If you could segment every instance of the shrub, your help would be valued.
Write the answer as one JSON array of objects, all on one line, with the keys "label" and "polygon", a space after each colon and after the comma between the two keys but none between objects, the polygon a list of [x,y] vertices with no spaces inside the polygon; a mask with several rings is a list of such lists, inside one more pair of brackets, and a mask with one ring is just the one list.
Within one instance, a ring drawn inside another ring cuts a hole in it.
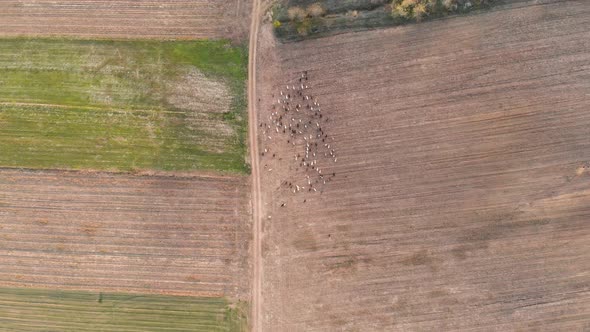
[{"label": "shrub", "polygon": [[448,10],[453,10],[453,8],[456,8],[456,0],[443,0],[442,3],[443,7]]},{"label": "shrub", "polygon": [[307,36],[311,30],[312,26],[312,23],[310,19],[308,18],[306,18],[299,23],[297,27],[297,33],[301,36]]},{"label": "shrub", "polygon": [[325,10],[324,9],[321,5],[320,3],[316,3],[309,5],[307,8],[307,12],[309,16],[313,17],[317,17],[321,16],[325,14]]},{"label": "shrub", "polygon": [[288,15],[289,19],[293,21],[296,20],[296,21],[300,21],[304,20],[306,16],[306,12],[301,8],[297,6],[295,6],[288,9]]}]

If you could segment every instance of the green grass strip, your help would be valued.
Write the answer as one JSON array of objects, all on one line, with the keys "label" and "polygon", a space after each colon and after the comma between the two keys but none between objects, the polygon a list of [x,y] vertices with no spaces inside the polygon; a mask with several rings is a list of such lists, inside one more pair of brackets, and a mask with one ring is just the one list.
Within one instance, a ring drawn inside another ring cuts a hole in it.
[{"label": "green grass strip", "polygon": [[209,298],[151,295],[147,295],[50,290],[22,288],[0,288],[0,325],[3,329],[14,331],[171,331],[247,331],[247,305],[241,302],[233,303],[223,298]]},{"label": "green grass strip", "polygon": [[[126,171],[146,169],[165,170],[212,170],[247,173],[250,167],[245,163],[247,126],[245,84],[247,76],[247,49],[222,41],[105,41],[15,38],[0,40],[0,167],[87,169]],[[217,92],[209,92],[214,87],[221,87],[225,97],[222,107],[214,102]],[[182,102],[192,98],[195,102]]]}]

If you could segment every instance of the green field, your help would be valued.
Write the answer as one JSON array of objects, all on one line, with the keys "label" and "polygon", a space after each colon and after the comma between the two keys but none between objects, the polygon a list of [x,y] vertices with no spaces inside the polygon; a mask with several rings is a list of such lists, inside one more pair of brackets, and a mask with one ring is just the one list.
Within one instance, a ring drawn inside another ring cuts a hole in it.
[{"label": "green field", "polygon": [[247,51],[226,41],[101,41],[21,38],[17,39],[0,39],[0,153],[0,166],[38,168],[90,169],[120,171],[151,169],[160,170],[194,170],[205,169],[236,172],[248,172],[245,156],[246,113],[245,82],[247,75]]},{"label": "green field", "polygon": [[11,288],[0,288],[0,330],[7,331],[172,331],[247,331],[246,309],[243,304],[232,304],[222,298],[205,298],[147,295],[119,294]]}]

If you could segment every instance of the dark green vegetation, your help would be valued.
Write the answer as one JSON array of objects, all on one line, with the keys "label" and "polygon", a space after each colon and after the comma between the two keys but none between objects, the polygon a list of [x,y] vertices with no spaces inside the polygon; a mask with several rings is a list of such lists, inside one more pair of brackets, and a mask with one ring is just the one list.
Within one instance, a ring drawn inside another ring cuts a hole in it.
[{"label": "dark green vegetation", "polygon": [[0,321],[2,330],[11,331],[167,331],[247,331],[246,315],[247,309],[243,303],[231,303],[224,299],[150,295],[117,294],[89,292],[6,288],[0,288]]},{"label": "dark green vegetation", "polygon": [[505,2],[504,0],[344,0],[283,0],[273,8],[273,22],[277,37],[284,41],[295,41],[311,37],[318,37],[340,32],[365,30],[375,28],[399,25],[457,14],[464,14],[477,10],[486,9]]},{"label": "dark green vegetation", "polygon": [[0,39],[0,152],[0,166],[40,168],[93,169],[119,171],[128,171],[145,169],[168,170],[191,170],[206,169],[237,172],[249,172],[244,160],[245,152],[246,115],[245,82],[247,75],[247,51],[242,47],[235,47],[224,41],[79,41],[56,39]]}]

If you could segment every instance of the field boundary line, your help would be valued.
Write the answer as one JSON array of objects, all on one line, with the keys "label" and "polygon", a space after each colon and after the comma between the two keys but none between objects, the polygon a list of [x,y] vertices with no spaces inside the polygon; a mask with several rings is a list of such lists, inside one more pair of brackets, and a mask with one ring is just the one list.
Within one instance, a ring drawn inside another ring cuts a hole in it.
[{"label": "field boundary line", "polygon": [[76,109],[104,111],[123,112],[121,111],[130,112],[146,112],[157,111],[163,113],[178,114],[182,114],[187,112],[179,111],[173,111],[167,110],[163,108],[151,108],[147,109],[137,108],[119,108],[108,106],[103,107],[99,106],[83,106],[55,104],[36,103],[14,102],[0,102],[0,106],[18,106],[33,107],[35,106],[40,107],[53,108]]},{"label": "field boundary line", "polygon": [[88,169],[81,169],[49,168],[38,168],[16,167],[0,166],[0,172],[6,171],[36,173],[60,173],[64,174],[68,173],[75,174],[86,174],[100,176],[123,176],[163,178],[182,178],[193,179],[197,178],[208,179],[226,179],[243,178],[247,175],[240,173],[234,173],[215,171],[207,171],[203,170],[195,171],[167,171],[151,170],[147,169],[134,172],[126,171],[115,171]]}]

